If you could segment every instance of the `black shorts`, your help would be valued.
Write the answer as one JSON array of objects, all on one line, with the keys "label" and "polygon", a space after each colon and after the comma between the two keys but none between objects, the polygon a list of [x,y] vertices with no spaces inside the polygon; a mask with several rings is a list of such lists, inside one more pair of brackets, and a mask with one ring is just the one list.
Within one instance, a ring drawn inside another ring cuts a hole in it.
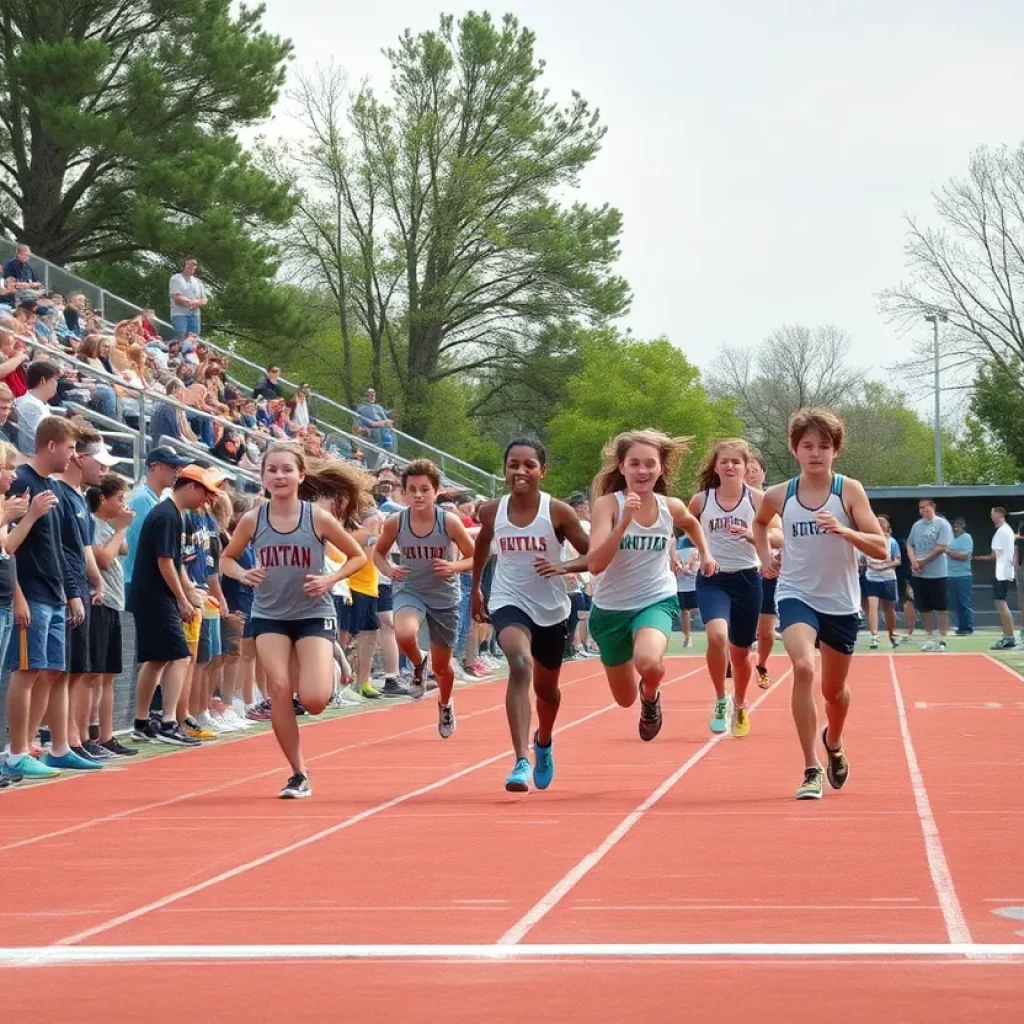
[{"label": "black shorts", "polygon": [[377,609],[378,613],[385,613],[393,611],[393,587],[389,584],[380,584],[378,590],[378,605]]},{"label": "black shorts", "polygon": [[761,588],[761,602],[760,615],[777,617],[776,595],[776,591],[778,580],[777,576],[766,580],[762,575]]},{"label": "black shorts", "polygon": [[784,634],[789,627],[797,623],[809,625],[816,631],[816,648],[825,645],[844,655],[852,655],[855,649],[858,632],[859,614],[828,614],[818,612],[801,600],[793,598],[784,598],[779,604],[779,630]]},{"label": "black shorts", "polygon": [[361,633],[377,631],[380,627],[378,598],[359,593],[353,592],[351,604],[335,604],[338,611],[338,628],[347,632],[353,637],[357,636]]},{"label": "black shorts", "polygon": [[1010,581],[1004,580],[994,580],[992,586],[993,600],[997,602],[1005,602],[1010,588]]},{"label": "black shorts", "polygon": [[696,591],[679,591],[677,595],[680,611],[692,611],[698,609]]},{"label": "black shorts", "polygon": [[262,635],[282,635],[288,637],[293,643],[309,637],[321,637],[334,641],[338,630],[337,619],[333,616],[320,618],[308,618],[292,620],[278,620],[259,618],[252,618],[253,636],[257,638]]},{"label": "black shorts", "polygon": [[916,575],[911,578],[915,604],[920,612],[945,612],[948,608],[948,582],[946,577],[932,578],[925,578]]},{"label": "black shorts", "polygon": [[717,572],[711,576],[698,576],[696,584],[697,600],[701,618],[705,625],[716,619],[724,619],[728,624],[729,643],[738,648],[749,648],[756,642],[758,619],[762,603],[761,578],[759,571],[752,568],[731,572]]},{"label": "black shorts", "polygon": [[190,657],[190,651],[186,640],[181,616],[176,604],[172,605],[158,603],[144,612],[134,614],[136,641],[136,660],[138,664],[149,662],[166,663]]},{"label": "black shorts", "polygon": [[500,644],[501,632],[508,627],[523,627],[531,636],[531,654],[535,662],[552,671],[556,671],[562,666],[568,634],[568,620],[549,626],[539,626],[522,610],[513,606],[505,606],[491,612],[491,620]]},{"label": "black shorts", "polygon": [[897,597],[897,584],[895,580],[874,580],[866,579],[864,587],[864,597],[869,598],[873,597],[881,601],[889,602],[895,604]]},{"label": "black shorts", "polygon": [[90,651],[90,667],[92,672],[105,675],[119,675],[123,669],[121,613],[114,609],[104,606],[96,606],[91,609],[91,616],[89,637]]},{"label": "black shorts", "polygon": [[86,674],[92,671],[90,656],[90,643],[89,634],[92,609],[90,600],[87,596],[84,600],[84,619],[80,625],[72,627],[69,619],[66,629],[65,652],[67,673],[75,674]]}]

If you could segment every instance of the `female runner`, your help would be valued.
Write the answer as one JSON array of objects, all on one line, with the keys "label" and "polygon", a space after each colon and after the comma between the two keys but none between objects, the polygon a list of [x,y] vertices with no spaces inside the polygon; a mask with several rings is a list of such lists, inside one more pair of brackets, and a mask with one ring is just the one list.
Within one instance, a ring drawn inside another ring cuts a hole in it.
[{"label": "female runner", "polygon": [[[338,580],[346,578],[366,564],[366,554],[335,517],[312,503],[317,497],[343,495],[358,502],[361,490],[352,470],[338,459],[307,467],[302,447],[289,442],[271,445],[261,462],[262,481],[270,501],[242,516],[221,560],[222,572],[255,589],[251,621],[258,657],[266,673],[274,733],[293,771],[280,797],[303,798],[312,795],[291,696],[296,693],[308,713],[319,714],[329,703],[333,687],[333,645],[337,628],[331,589]],[[331,542],[347,559],[334,573],[325,572],[325,542]],[[257,567],[245,570],[238,562],[251,540],[256,553]],[[292,679],[293,654],[297,667]]]},{"label": "female runner", "polygon": [[[766,689],[772,684],[767,664],[775,643],[777,622],[776,591],[778,578],[775,566],[761,566],[762,588],[761,608],[758,620],[756,670],[759,688]],[[766,464],[760,453],[752,449],[753,460],[747,465],[746,484],[755,490],[763,492],[766,478]],[[770,536],[774,553],[779,556],[782,546],[781,520],[777,518],[772,523]]]},{"label": "female runner", "polygon": [[[490,619],[509,667],[506,709],[516,760],[504,786],[510,792],[528,792],[530,769],[527,753],[529,743],[531,682],[536,696],[538,727],[534,735],[533,785],[546,790],[553,779],[552,733],[560,702],[559,678],[567,641],[570,600],[562,576],[585,570],[589,539],[572,507],[539,490],[547,470],[545,449],[539,441],[525,438],[513,440],[506,448],[504,459],[505,480],[510,493],[499,500],[483,503],[478,512],[481,528],[476,540],[471,594],[474,620]],[[496,563],[489,599],[486,603],[479,584],[494,543]],[[567,541],[583,556],[575,560],[562,562],[563,542]]]},{"label": "female runner", "polygon": [[686,532],[698,550],[703,574],[710,575],[717,571],[700,524],[681,500],[666,495],[689,445],[689,438],[671,438],[660,432],[644,430],[621,433],[604,446],[602,467],[593,483],[592,528],[588,558],[589,572],[600,575],[594,586],[590,625],[615,701],[625,708],[635,703],[638,687],[641,699],[639,738],[652,741],[662,727],[662,714],[659,687],[664,675],[663,656],[672,631],[674,612],[677,606],[675,576],[669,559],[674,547],[674,526]]}]

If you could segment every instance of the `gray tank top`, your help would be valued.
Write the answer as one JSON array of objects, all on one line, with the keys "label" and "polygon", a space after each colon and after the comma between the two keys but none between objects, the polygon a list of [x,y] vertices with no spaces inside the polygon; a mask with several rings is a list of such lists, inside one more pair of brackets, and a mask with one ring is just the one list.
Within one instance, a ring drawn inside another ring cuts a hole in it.
[{"label": "gray tank top", "polygon": [[312,506],[303,501],[298,524],[292,532],[284,533],[274,528],[269,519],[269,504],[262,505],[258,512],[257,526],[253,540],[257,565],[267,570],[265,581],[255,590],[252,612],[253,618],[289,621],[308,619],[335,620],[335,609],[330,593],[317,598],[311,597],[302,590],[307,575],[323,575],[326,571],[324,542],[314,531]]},{"label": "gray tank top", "polygon": [[417,596],[427,608],[446,609],[458,606],[460,598],[460,582],[458,574],[446,579],[433,572],[434,559],[454,560],[459,557],[456,553],[454,543],[447,532],[445,520],[446,514],[443,509],[435,507],[434,523],[430,532],[422,537],[413,532],[410,516],[412,511],[406,508],[400,512],[397,542],[401,558],[401,565],[408,571],[405,580],[394,582],[395,595],[405,592]]}]

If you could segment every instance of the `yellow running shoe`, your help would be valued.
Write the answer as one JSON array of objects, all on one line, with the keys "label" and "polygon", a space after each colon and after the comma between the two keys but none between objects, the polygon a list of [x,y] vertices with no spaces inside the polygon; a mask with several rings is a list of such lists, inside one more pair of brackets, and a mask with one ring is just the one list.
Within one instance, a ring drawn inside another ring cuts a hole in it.
[{"label": "yellow running shoe", "polygon": [[189,718],[179,723],[181,730],[188,736],[195,739],[204,740],[216,739],[218,734],[202,727],[193,718]]},{"label": "yellow running shoe", "polygon": [[758,685],[761,689],[766,689],[770,687],[771,681],[767,667],[763,665],[757,665],[756,669]]},{"label": "yellow running shoe", "polygon": [[359,692],[362,697],[368,699],[376,699],[381,697],[381,693],[370,684],[368,683],[359,688]]},{"label": "yellow running shoe", "polygon": [[731,730],[734,737],[738,738],[745,737],[750,732],[750,721],[747,709],[744,707],[735,706]]}]

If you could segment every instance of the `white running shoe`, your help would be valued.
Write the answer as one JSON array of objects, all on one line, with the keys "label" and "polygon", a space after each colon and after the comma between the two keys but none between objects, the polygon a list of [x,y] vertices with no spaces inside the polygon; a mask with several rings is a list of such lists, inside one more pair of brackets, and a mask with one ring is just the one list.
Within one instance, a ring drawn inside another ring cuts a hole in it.
[{"label": "white running shoe", "polygon": [[921,646],[920,651],[923,653],[935,652],[939,650],[939,644],[930,638]]},{"label": "white running shoe", "polygon": [[438,702],[438,731],[441,738],[446,739],[450,737],[455,732],[456,726],[456,720],[454,708],[454,700],[450,698],[449,705],[444,705]]},{"label": "white running shoe", "polygon": [[248,720],[240,718],[233,705],[222,714],[222,718],[226,723],[240,731],[246,731],[253,726]]},{"label": "white running shoe", "polygon": [[220,735],[233,731],[229,728],[225,727],[224,723],[215,718],[208,710],[205,710],[195,717],[199,725],[204,729]]}]

